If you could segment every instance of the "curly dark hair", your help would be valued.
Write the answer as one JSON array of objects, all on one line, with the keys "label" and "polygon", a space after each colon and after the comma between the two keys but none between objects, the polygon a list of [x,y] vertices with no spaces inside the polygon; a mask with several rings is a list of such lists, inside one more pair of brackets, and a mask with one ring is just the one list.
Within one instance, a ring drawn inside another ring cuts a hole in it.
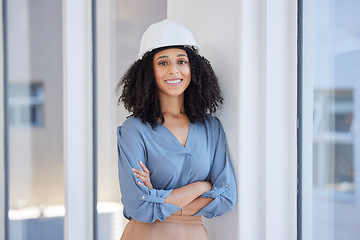
[{"label": "curly dark hair", "polygon": [[[123,102],[125,107],[133,116],[141,119],[143,123],[149,123],[154,129],[159,123],[158,118],[163,125],[165,120],[160,105],[160,101],[158,95],[158,89],[155,78],[153,66],[153,58],[156,53],[171,47],[165,47],[156,49],[146,54],[143,58],[136,61],[132,64],[117,85],[116,91],[119,92],[123,84],[122,94],[118,99],[118,105]],[[189,85],[185,92],[184,100],[185,112],[188,118],[191,123],[199,122],[204,124],[209,114],[215,113],[217,108],[223,101],[217,78],[209,61],[205,58],[197,54],[188,47],[178,46],[174,46],[171,48],[179,48],[185,50],[188,56],[191,72],[191,80]]]}]

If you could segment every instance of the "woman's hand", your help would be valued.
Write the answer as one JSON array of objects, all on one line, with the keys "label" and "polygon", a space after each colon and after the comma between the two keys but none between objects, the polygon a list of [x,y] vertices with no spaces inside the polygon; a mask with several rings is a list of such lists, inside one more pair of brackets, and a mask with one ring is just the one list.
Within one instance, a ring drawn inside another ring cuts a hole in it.
[{"label": "woman's hand", "polygon": [[144,171],[142,171],[138,169],[132,169],[135,174],[137,178],[143,181],[143,183],[139,181],[137,182],[140,186],[141,185],[148,187],[149,189],[153,189],[152,182],[151,184],[150,177],[150,172],[142,161],[139,161],[140,165],[143,170]]},{"label": "woman's hand", "polygon": [[202,183],[203,183],[205,188],[205,192],[211,191],[212,187],[213,186],[211,182],[207,181],[203,181]]}]

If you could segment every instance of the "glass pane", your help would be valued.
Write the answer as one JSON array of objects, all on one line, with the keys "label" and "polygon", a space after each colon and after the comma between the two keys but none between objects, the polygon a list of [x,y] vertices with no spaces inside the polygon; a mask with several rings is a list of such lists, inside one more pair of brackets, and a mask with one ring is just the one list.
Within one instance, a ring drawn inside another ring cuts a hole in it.
[{"label": "glass pane", "polygon": [[134,0],[130,1],[126,0],[97,0],[97,68],[98,72],[97,87],[98,97],[97,101],[98,115],[98,137],[97,141],[98,145],[98,202],[97,206],[98,214],[98,222],[97,231],[99,240],[119,240],[127,221],[122,214],[122,207],[120,197],[120,192],[118,180],[116,132],[117,126],[121,125],[128,115],[128,112],[116,104],[118,95],[114,92],[118,82],[127,69],[136,59],[138,54],[140,41],[142,34],[151,23],[157,22],[167,17],[167,0]]},{"label": "glass pane", "polygon": [[7,87],[8,105],[6,114],[8,121],[9,145],[9,239],[14,240],[36,239],[41,240],[57,240],[63,239],[64,226],[63,222],[65,210],[64,203],[63,144],[63,129],[62,54],[62,2],[58,0],[7,0],[8,56],[9,78]]},{"label": "glass pane", "polygon": [[[358,16],[360,9],[360,1],[346,0],[317,0],[313,2],[314,18],[313,38],[314,44],[312,53],[314,64],[314,80],[313,91],[314,95],[313,124],[313,239],[350,240],[360,239],[360,142],[358,137],[360,128],[359,120],[360,112],[360,67],[360,22]],[[310,27],[304,25],[304,31],[313,31]]]}]

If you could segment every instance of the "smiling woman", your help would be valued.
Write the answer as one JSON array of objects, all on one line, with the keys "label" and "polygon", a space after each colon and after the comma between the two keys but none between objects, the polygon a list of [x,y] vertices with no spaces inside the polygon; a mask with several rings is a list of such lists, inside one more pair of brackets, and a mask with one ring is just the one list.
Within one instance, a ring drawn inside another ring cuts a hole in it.
[{"label": "smiling woman", "polygon": [[[190,32],[182,25],[166,20],[149,27],[142,38],[139,59],[131,66],[118,85],[124,85],[122,94],[119,99],[132,114],[118,129],[119,178],[125,217],[130,220],[121,239],[192,239],[203,240],[208,239],[207,231],[202,223],[201,216],[210,218],[222,215],[233,209],[236,201],[236,183],[227,148],[225,133],[219,120],[211,115],[222,101],[216,76],[209,62],[203,57],[197,54],[195,42]],[[161,45],[153,48],[154,34]],[[169,36],[179,41],[167,41]],[[146,52],[143,46],[149,46]]]}]

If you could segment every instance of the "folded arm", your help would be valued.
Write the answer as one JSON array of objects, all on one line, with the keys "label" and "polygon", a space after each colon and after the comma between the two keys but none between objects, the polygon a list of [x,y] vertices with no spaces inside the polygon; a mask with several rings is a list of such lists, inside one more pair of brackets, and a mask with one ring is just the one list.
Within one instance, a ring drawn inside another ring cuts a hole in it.
[{"label": "folded arm", "polygon": [[[164,199],[164,203],[172,204],[179,207],[184,209],[188,212],[192,212],[199,208],[195,213],[201,209],[200,206],[204,207],[206,202],[210,201],[205,201],[198,197],[212,189],[212,184],[207,181],[197,181],[176,189],[175,189]],[[133,171],[138,179],[139,178],[142,182],[139,181],[138,184],[148,187],[149,189],[153,189],[150,179],[150,172],[145,165],[145,164],[140,161],[139,164],[143,170],[133,169]]]},{"label": "folded arm", "polygon": [[208,198],[198,197],[190,203],[184,207],[182,211],[180,210],[173,214],[178,215],[182,215],[180,214],[187,215],[193,215],[200,211],[200,210],[213,201],[213,198]]}]

